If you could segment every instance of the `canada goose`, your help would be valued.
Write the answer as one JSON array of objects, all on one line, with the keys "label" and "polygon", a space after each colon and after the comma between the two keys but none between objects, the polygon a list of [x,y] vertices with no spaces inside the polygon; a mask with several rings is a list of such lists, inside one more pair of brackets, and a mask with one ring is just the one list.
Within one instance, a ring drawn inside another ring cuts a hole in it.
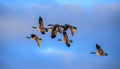
[{"label": "canada goose", "polygon": [[64,30],[63,34],[64,38],[62,39],[58,39],[58,41],[60,41],[65,42],[68,47],[70,47],[70,43],[74,42],[71,40],[70,41],[67,34]]},{"label": "canada goose", "polygon": [[70,29],[72,36],[74,36],[74,33],[77,28],[73,26],[66,24],[64,26],[64,30],[62,31],[65,31],[69,29]]},{"label": "canada goose", "polygon": [[51,29],[51,38],[55,38],[57,34],[57,30],[56,29],[58,26],[58,24],[48,24],[48,26],[52,26],[52,28],[48,28],[50,31]]},{"label": "canada goose", "polygon": [[100,56],[107,56],[109,54],[105,53],[104,52],[101,47],[97,44],[96,45],[96,49],[99,51],[95,52],[89,52],[92,54],[96,54]]},{"label": "canada goose", "polygon": [[39,27],[31,27],[39,31],[43,34],[45,34],[46,29],[44,27],[43,21],[42,17],[39,17],[39,23],[38,21]]},{"label": "canada goose", "polygon": [[53,26],[54,29],[58,31],[56,32],[62,33],[62,30],[63,26],[58,24],[48,24],[48,26]]},{"label": "canada goose", "polygon": [[43,40],[40,38],[38,38],[38,36],[34,34],[31,34],[31,37],[26,37],[26,38],[34,40],[37,42],[38,47],[40,47],[40,40]]}]

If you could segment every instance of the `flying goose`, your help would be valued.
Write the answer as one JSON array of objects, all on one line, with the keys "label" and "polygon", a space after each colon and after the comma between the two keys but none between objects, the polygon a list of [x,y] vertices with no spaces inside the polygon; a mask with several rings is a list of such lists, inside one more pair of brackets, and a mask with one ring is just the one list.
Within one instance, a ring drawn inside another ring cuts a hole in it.
[{"label": "flying goose", "polygon": [[101,56],[107,56],[109,54],[105,53],[104,52],[101,47],[97,44],[96,45],[96,49],[99,51],[95,52],[90,52],[91,54],[95,54]]},{"label": "flying goose", "polygon": [[38,36],[34,34],[31,34],[31,37],[26,37],[26,38],[34,40],[37,42],[38,47],[40,47],[40,40],[43,40],[40,38],[38,38]]},{"label": "flying goose", "polygon": [[48,26],[52,26],[52,28],[47,28],[51,30],[51,38],[55,38],[57,34],[58,31],[55,29],[60,25],[56,24],[48,24]]},{"label": "flying goose", "polygon": [[57,29],[57,32],[62,33],[62,30],[63,26],[58,24],[48,24],[48,26],[52,26],[56,31]]},{"label": "flying goose", "polygon": [[37,27],[31,27],[39,31],[40,32],[42,33],[40,34],[45,34],[46,30],[46,28],[44,28],[43,20],[42,17],[39,17],[39,23],[38,21],[39,26]]},{"label": "flying goose", "polygon": [[70,43],[74,42],[71,40],[70,41],[67,34],[64,30],[63,34],[64,38],[62,39],[58,39],[58,41],[60,41],[65,42],[68,47],[70,47]]},{"label": "flying goose", "polygon": [[64,30],[62,31],[65,31],[69,29],[70,29],[72,36],[74,36],[74,33],[77,28],[77,27],[72,26],[67,24],[64,25]]}]

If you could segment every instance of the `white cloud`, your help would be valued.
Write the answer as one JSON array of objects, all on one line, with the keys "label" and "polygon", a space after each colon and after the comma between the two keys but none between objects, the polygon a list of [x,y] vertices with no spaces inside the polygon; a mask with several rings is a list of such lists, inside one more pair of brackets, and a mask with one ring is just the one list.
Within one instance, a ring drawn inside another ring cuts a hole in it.
[{"label": "white cloud", "polygon": [[66,64],[71,63],[72,63],[72,62],[76,57],[76,56],[75,52],[74,52],[70,50],[62,50],[55,48],[44,48],[46,49],[36,50],[35,51],[36,53],[40,55],[41,54],[45,56],[50,56],[51,55],[53,57],[57,57],[63,59],[64,59],[64,61]]}]

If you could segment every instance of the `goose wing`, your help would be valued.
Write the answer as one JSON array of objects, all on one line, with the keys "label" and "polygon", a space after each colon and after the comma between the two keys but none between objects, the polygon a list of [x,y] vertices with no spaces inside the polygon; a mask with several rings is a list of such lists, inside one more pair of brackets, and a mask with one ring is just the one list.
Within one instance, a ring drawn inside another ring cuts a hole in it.
[{"label": "goose wing", "polygon": [[75,27],[70,27],[71,33],[73,37],[74,35],[75,29],[73,28]]},{"label": "goose wing", "polygon": [[42,17],[39,17],[39,28],[44,28],[43,20]]},{"label": "goose wing", "polygon": [[96,48],[100,54],[103,54],[103,51],[101,47],[97,44],[96,43]]},{"label": "goose wing", "polygon": [[66,32],[64,30],[63,34],[65,42],[66,41],[68,41],[68,36]]},{"label": "goose wing", "polygon": [[38,47],[40,47],[40,40],[38,39],[36,40]]}]

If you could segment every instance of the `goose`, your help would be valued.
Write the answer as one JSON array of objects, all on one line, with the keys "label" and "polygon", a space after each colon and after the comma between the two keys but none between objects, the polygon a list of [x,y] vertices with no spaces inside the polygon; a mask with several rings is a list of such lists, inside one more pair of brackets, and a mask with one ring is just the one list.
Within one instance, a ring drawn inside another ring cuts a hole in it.
[{"label": "goose", "polygon": [[55,29],[60,25],[56,24],[48,24],[48,26],[52,26],[52,28],[47,28],[51,30],[51,38],[55,38],[57,34],[58,31]]},{"label": "goose", "polygon": [[26,37],[26,38],[34,40],[37,42],[38,47],[40,47],[40,40],[43,40],[40,38],[38,38],[38,36],[34,34],[31,34],[31,37]]},{"label": "goose", "polygon": [[43,20],[42,17],[39,17],[39,23],[38,21],[39,26],[37,27],[33,27],[35,26],[31,27],[39,31],[40,32],[42,33],[40,34],[45,34],[46,30],[46,28],[44,28]]},{"label": "goose", "polygon": [[62,34],[62,30],[63,26],[58,24],[48,24],[48,26],[53,26],[56,31],[57,28],[57,33],[58,31],[61,35]]},{"label": "goose", "polygon": [[69,29],[70,29],[72,36],[74,36],[74,33],[77,28],[77,27],[72,26],[68,24],[65,24],[64,26],[64,30],[62,31],[65,31]]},{"label": "goose", "polygon": [[99,56],[107,56],[109,54],[105,53],[104,52],[100,46],[101,45],[96,44],[96,49],[99,51],[95,52],[90,52],[91,54],[95,54]]},{"label": "goose", "polygon": [[58,39],[58,41],[60,41],[65,42],[68,47],[70,47],[70,43],[74,42],[73,41],[68,39],[68,36],[66,32],[64,30],[63,34],[64,38],[62,39]]}]

